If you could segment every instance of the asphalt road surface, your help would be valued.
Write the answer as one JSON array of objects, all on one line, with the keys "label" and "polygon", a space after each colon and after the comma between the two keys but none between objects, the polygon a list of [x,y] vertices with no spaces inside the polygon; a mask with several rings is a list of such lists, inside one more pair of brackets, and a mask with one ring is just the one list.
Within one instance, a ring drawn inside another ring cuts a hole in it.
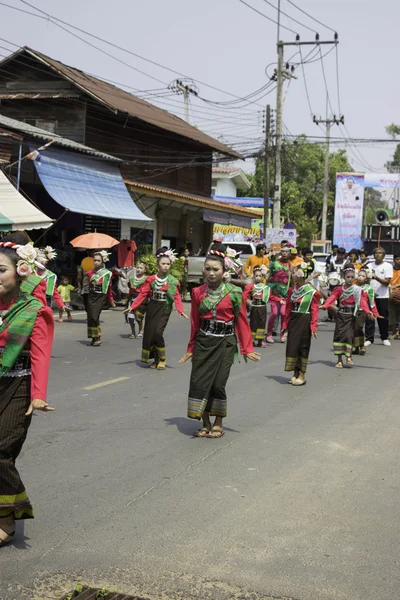
[{"label": "asphalt road surface", "polygon": [[0,599],[56,600],[80,582],[157,600],[179,599],[253,599],[279,597],[301,600],[386,600],[399,597],[399,442],[400,420],[399,367],[400,341],[385,349],[378,340],[365,357],[356,357],[354,369],[333,369],[332,324],[322,324],[311,351],[307,385],[296,389],[288,385],[284,370],[284,345],[278,343],[263,350],[260,364],[236,364],[231,372],[226,436],[217,440],[192,438],[198,423],[185,418],[190,365],[178,366],[189,336],[189,323],[173,315],[167,330],[167,371],[149,371],[140,366],[140,340],[130,340],[120,311],[103,312],[103,345],[99,348],[87,348],[82,314],[75,316],[73,323],[56,324],[48,402],[57,409],[53,414],[35,414],[18,466],[35,509],[35,519],[19,523],[14,545],[0,549]]}]

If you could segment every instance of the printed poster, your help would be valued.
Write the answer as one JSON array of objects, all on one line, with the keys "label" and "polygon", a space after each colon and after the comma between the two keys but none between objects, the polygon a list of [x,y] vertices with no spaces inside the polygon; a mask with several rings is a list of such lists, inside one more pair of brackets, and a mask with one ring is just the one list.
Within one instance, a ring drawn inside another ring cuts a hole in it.
[{"label": "printed poster", "polygon": [[334,221],[334,237],[333,242],[340,247],[344,247],[348,251],[353,248],[361,249],[363,245],[362,234],[363,207],[364,197],[364,174],[344,173],[338,173],[336,176],[336,191]]}]

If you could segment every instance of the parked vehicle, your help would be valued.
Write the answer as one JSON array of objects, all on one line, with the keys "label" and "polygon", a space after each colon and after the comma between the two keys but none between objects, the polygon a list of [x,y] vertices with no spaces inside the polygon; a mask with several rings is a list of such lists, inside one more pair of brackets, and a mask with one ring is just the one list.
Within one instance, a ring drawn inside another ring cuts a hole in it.
[{"label": "parked vehicle", "polygon": [[[187,277],[189,289],[201,284],[203,280],[203,269],[205,257],[207,255],[191,257],[188,258],[188,273]],[[251,242],[235,242],[233,241],[225,244],[237,252],[240,252],[240,259],[244,265],[249,257],[256,253],[256,245]],[[208,249],[212,248],[213,242]]]}]

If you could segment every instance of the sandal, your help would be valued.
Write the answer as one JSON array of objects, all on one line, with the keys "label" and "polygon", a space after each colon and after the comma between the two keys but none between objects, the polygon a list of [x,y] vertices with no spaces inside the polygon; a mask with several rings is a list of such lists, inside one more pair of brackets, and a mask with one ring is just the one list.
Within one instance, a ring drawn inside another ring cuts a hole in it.
[{"label": "sandal", "polygon": [[95,340],[96,339],[92,338],[91,342],[86,345],[89,346],[89,347],[94,345],[95,341]]},{"label": "sandal", "polygon": [[340,361],[336,363],[335,366],[337,368],[338,368],[342,369],[343,367],[343,363]]},{"label": "sandal", "polygon": [[93,347],[97,347],[101,346],[102,342],[100,341],[95,341],[92,345]]},{"label": "sandal", "polygon": [[348,357],[350,358],[347,358],[347,365],[349,366],[353,366],[354,364],[354,360],[353,362],[352,358]]},{"label": "sandal", "polygon": [[[223,436],[225,432],[224,431],[223,429],[212,427],[210,431],[206,434],[206,437],[210,438],[214,438],[217,439]],[[218,435],[213,435],[213,434],[217,434]]]},{"label": "sandal", "polygon": [[158,367],[158,363],[154,362],[148,367],[151,369],[157,369]]},{"label": "sandal", "polygon": [[10,533],[9,534],[2,529],[0,527],[0,547],[4,546],[9,543],[12,542],[15,531],[14,531]]},{"label": "sandal", "polygon": [[297,378],[292,383],[293,386],[302,386],[307,384],[306,380]]},{"label": "sandal", "polygon": [[294,374],[288,381],[287,383],[289,384],[293,384],[294,380],[295,382],[297,378]]},{"label": "sandal", "polygon": [[366,353],[366,348],[364,347],[363,346],[360,350],[360,355],[364,356]]},{"label": "sandal", "polygon": [[165,370],[166,366],[166,363],[161,361],[160,361],[157,366],[157,370]]},{"label": "sandal", "polygon": [[211,430],[205,427],[202,427],[202,428],[194,432],[193,436],[198,438],[207,437],[207,435],[210,431]]}]

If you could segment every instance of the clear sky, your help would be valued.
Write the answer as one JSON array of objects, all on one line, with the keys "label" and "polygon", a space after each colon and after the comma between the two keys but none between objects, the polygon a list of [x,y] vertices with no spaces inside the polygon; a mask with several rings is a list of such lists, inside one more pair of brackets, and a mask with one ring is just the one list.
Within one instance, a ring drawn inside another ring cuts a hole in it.
[{"label": "clear sky", "polygon": [[[31,5],[171,69],[163,69],[75,31],[78,35],[131,66],[121,64],[54,25],[50,20],[42,20],[0,5],[0,39],[0,54],[5,55],[17,46],[28,45],[66,63],[96,75],[142,90],[156,90],[148,99],[183,117],[183,98],[168,92],[167,85],[180,73],[195,79],[201,98],[214,102],[233,101],[263,87],[269,82],[264,69],[271,75],[275,66],[277,30],[276,25],[251,10],[238,0],[68,0],[28,0]],[[398,68],[400,4],[397,0],[317,0],[293,0],[296,5],[339,33],[339,93],[338,99],[335,49],[323,60],[332,108],[339,115],[339,101],[347,129],[332,127],[332,136],[360,138],[386,138],[385,125],[400,121]],[[215,105],[196,98],[191,99],[191,123],[249,154],[261,143],[263,135],[261,111],[268,101],[275,109],[275,92],[272,85],[254,97],[255,103],[241,102],[231,105]],[[302,69],[300,65],[295,72],[298,78],[285,87],[284,120],[286,133],[321,136],[325,133],[312,122],[306,94]],[[349,154],[353,167],[359,170],[381,170],[393,152],[395,144],[370,143],[351,146]],[[326,115],[326,91],[318,50],[308,57],[317,61],[304,66],[312,111],[318,117]],[[300,12],[287,0],[281,0],[282,10],[319,33],[321,40],[333,40],[333,31],[319,25]],[[299,32],[302,40],[314,40],[316,34],[282,16],[282,25]],[[264,0],[244,0],[275,21],[278,12]],[[13,7],[32,12],[37,11],[20,0],[0,0]],[[294,34],[282,28],[282,41],[294,41]],[[296,54],[297,48],[286,47],[285,60]],[[303,59],[313,47],[303,47]],[[276,7],[279,0],[267,0]],[[331,48],[322,46],[323,55]],[[292,61],[300,61],[298,53]],[[230,93],[223,93],[205,84]]]}]

